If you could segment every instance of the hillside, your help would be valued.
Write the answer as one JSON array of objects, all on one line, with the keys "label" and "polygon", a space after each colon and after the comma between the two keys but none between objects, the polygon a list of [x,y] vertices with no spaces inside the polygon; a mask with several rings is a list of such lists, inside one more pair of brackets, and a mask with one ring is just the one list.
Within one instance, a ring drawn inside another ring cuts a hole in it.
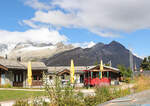
[{"label": "hillside", "polygon": [[[127,67],[129,67],[129,50],[127,49],[121,44],[115,41],[110,42],[112,43],[107,44],[99,43],[94,46],[93,47],[84,49],[79,47],[71,50],[60,53],[57,54],[52,57],[45,59],[41,60],[43,61],[49,66],[60,66],[65,65],[63,66],[70,65],[70,60],[73,59],[75,65],[80,66],[84,65],[84,66],[88,65],[92,65],[98,62],[99,64],[100,59],[103,59],[104,63],[108,63],[111,59],[112,65],[112,66],[117,67],[118,64],[122,64],[126,66]],[[142,59],[133,55],[134,65],[136,62],[136,66],[139,67],[140,63],[141,63]]]}]

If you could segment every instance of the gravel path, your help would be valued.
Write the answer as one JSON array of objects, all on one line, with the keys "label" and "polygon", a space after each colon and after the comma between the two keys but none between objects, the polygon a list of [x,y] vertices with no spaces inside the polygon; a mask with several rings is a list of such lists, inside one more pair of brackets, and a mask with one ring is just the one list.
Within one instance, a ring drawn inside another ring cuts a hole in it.
[{"label": "gravel path", "polygon": [[11,106],[16,102],[12,100],[13,101],[8,101],[0,102],[0,105],[3,106]]},{"label": "gravel path", "polygon": [[21,89],[9,88],[0,88],[0,90],[14,90],[27,91],[43,91],[45,90],[39,89]]},{"label": "gravel path", "polygon": [[124,97],[116,99],[106,102],[104,104],[98,105],[101,106],[142,106],[139,104],[147,104],[147,106],[150,106],[150,90],[148,90],[138,93],[134,94]]}]

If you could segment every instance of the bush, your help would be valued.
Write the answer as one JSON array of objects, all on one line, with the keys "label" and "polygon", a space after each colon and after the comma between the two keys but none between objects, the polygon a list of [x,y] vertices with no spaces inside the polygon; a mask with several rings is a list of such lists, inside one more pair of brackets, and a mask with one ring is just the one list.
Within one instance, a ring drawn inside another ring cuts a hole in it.
[{"label": "bush", "polygon": [[13,106],[49,106],[49,103],[46,102],[42,99],[38,97],[34,98],[33,99],[31,98],[30,100],[26,100],[22,99],[17,100]]},{"label": "bush", "polygon": [[[113,99],[116,98],[128,95],[129,93],[130,95],[130,89],[125,89],[125,90],[113,88],[111,88],[108,86],[97,86],[93,89],[95,89],[95,95],[92,95],[84,96],[83,93],[79,92],[75,92],[75,90],[74,85],[73,85],[69,83],[63,87],[60,80],[57,76],[55,80],[54,86],[49,86],[49,85],[45,83],[45,90],[50,101],[50,103],[48,103],[43,100],[42,99],[39,103],[40,98],[33,98],[33,102],[30,103],[30,105],[32,104],[34,106],[95,106],[97,105]],[[19,102],[18,100],[14,106],[28,106],[29,104],[29,102],[28,101],[24,101],[20,100]]]},{"label": "bush", "polygon": [[7,83],[8,84],[0,85],[0,88],[12,88],[11,84]]},{"label": "bush", "polygon": [[21,100],[17,100],[13,106],[29,106],[28,101],[29,100],[25,100],[19,99]]},{"label": "bush", "polygon": [[129,83],[133,80],[129,77],[125,77],[127,78],[124,78],[124,81],[127,83]]},{"label": "bush", "polygon": [[84,97],[84,105],[87,106],[93,106],[98,105],[98,102],[96,100],[96,96],[89,96],[91,95]]},{"label": "bush", "polygon": [[54,86],[49,86],[47,83],[45,86],[45,90],[47,93],[50,100],[50,104],[53,106],[53,105],[58,106],[81,106],[83,105],[82,101],[83,103],[83,94],[81,92],[77,93],[75,93],[74,89],[74,85],[70,84],[70,82],[66,83],[68,84],[64,86],[62,86],[60,79],[59,81],[59,77],[56,77],[55,81]]},{"label": "bush", "polygon": [[[131,78],[132,74],[133,74],[131,69],[129,68],[127,68],[123,65],[118,65],[118,69],[119,69],[121,73],[121,77],[122,75],[123,79],[127,79]],[[123,80],[126,82],[127,81],[128,83],[128,80]]]},{"label": "bush", "polygon": [[95,91],[97,102],[102,103],[111,99],[111,97],[110,97],[112,92],[111,92],[109,87],[107,86],[103,86],[101,87],[96,87],[96,91]]}]

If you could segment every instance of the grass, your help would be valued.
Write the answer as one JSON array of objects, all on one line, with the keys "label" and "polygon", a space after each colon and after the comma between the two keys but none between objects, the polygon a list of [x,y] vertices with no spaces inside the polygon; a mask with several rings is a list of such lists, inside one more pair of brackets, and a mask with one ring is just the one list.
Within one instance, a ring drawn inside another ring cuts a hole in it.
[{"label": "grass", "polygon": [[0,90],[0,101],[2,101],[14,100],[28,98],[39,96],[44,96],[45,93],[41,91],[25,91],[11,90]]},{"label": "grass", "polygon": [[[75,88],[69,83],[64,87],[62,89],[61,83],[59,79],[60,78],[56,78],[55,84],[54,88],[53,86],[47,86],[49,85],[45,84],[45,91],[47,94],[48,99],[49,97],[50,102],[45,105],[42,105],[46,102],[42,101],[41,100],[41,104],[43,104],[38,106],[94,106],[105,102],[113,99],[123,97],[132,93],[134,93],[142,91],[148,89],[150,89],[150,77],[140,76],[141,77],[137,77],[132,81],[134,82],[130,81],[128,82],[135,84],[135,86],[136,87],[132,88],[121,89],[121,86],[97,86],[92,88],[95,90],[95,95],[91,95],[85,96],[79,91],[80,92],[75,92]],[[27,104],[21,106],[27,106],[31,104],[34,104],[34,99],[37,100],[34,98],[33,97],[33,102],[29,103],[25,99],[25,101],[20,99],[16,104],[15,106],[16,106],[23,104]],[[23,97],[31,98],[32,97],[28,95],[37,96],[43,96],[38,94],[38,95],[31,93],[33,94],[26,94],[29,96],[25,96],[25,93]],[[30,92],[28,91],[21,91],[24,92]],[[20,94],[16,94],[14,95],[18,95],[17,98]],[[134,91],[132,92],[130,91],[134,89]],[[81,88],[76,88],[79,89],[83,89]],[[43,94],[44,96],[44,93],[40,93]],[[18,90],[17,93],[19,93]],[[38,105],[40,103],[39,101]],[[0,93],[1,95],[1,91]],[[1,100],[1,96],[0,98]],[[12,97],[12,94],[11,95]]]},{"label": "grass", "polygon": [[135,85],[136,84],[134,88],[135,92],[140,92],[145,90],[150,89],[150,77],[146,77],[141,75],[142,76],[140,76],[136,78],[135,79],[135,83],[136,81]]}]

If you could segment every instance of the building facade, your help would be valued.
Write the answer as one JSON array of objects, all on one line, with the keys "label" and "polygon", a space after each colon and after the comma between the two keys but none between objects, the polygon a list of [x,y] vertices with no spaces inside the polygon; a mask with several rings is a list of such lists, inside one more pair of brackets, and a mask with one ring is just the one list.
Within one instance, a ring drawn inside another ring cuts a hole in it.
[{"label": "building facade", "polygon": [[[66,83],[70,81],[70,66],[52,66],[48,67],[42,62],[31,62],[32,64],[32,87],[43,87],[44,82],[48,83],[50,85],[54,85],[56,76],[58,76],[61,81],[61,82],[63,85],[68,84]],[[28,63],[26,62],[19,61],[15,61],[4,59],[0,59],[0,85],[10,84],[11,86],[18,87],[29,87],[27,80],[28,79],[27,74],[27,67]],[[80,87],[85,85],[85,78],[94,78],[98,77],[99,79],[99,71],[100,73],[99,65],[95,66],[75,66],[75,84]],[[115,80],[120,77],[120,73],[119,69],[107,66],[104,66],[103,75],[103,77],[108,77],[112,79],[112,80],[115,79]]]},{"label": "building facade", "polygon": [[[10,84],[11,86],[18,87],[28,87],[27,76],[27,64],[28,64],[27,62],[13,61],[4,59],[0,59],[0,85]],[[38,86],[42,86],[43,84],[43,73],[46,73],[48,69],[47,68],[45,64],[41,62],[32,62],[32,86],[34,87]]]}]

